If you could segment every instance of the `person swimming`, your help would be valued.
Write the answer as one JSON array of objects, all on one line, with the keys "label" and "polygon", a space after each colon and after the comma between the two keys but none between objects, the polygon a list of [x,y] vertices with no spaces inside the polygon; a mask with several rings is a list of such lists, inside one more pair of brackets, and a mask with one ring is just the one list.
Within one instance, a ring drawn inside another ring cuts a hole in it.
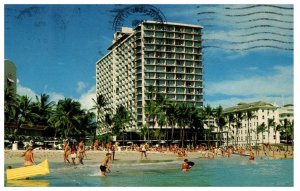
[{"label": "person swimming", "polygon": [[188,159],[184,159],[184,163],[182,165],[182,172],[187,172],[189,168],[190,170],[191,167],[188,162],[189,162]]}]

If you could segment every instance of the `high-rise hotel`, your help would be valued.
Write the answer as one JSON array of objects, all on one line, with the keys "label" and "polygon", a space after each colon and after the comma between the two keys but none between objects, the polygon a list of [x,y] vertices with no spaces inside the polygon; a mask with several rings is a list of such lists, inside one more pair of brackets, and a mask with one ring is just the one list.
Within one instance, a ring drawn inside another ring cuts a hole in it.
[{"label": "high-rise hotel", "polygon": [[189,105],[193,105],[199,107],[203,107],[203,67],[202,62],[201,31],[202,27],[194,25],[174,23],[160,23],[152,21],[145,21],[134,29],[122,27],[121,31],[115,33],[112,45],[108,48],[109,52],[96,63],[96,95],[103,95],[108,103],[107,107],[114,110],[120,105],[125,106],[133,115],[135,119],[131,123],[128,130],[134,130],[146,123],[145,113],[144,109],[146,101],[150,99],[149,93],[153,88],[157,92],[177,102],[184,102]]}]

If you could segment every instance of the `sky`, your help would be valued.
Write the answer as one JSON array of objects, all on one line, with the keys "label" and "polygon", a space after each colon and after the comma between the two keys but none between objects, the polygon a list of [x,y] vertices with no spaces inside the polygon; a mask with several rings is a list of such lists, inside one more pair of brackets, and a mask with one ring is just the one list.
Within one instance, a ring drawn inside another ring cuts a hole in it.
[{"label": "sky", "polygon": [[[280,106],[289,103],[293,103],[294,95],[293,89],[294,85],[294,34],[294,4],[267,5],[259,4],[213,4],[190,4],[186,5],[172,4],[151,4],[156,8],[166,21],[173,22],[199,25],[205,27],[202,31],[203,45],[204,87],[204,105],[209,104],[214,107],[220,105],[225,108],[235,105],[240,102],[266,101]],[[4,58],[13,61],[17,68],[17,93],[21,95],[27,95],[35,100],[35,96],[44,93],[49,94],[51,99],[55,101],[69,97],[80,101],[84,109],[89,109],[93,106],[92,98],[95,98],[95,68],[96,62],[108,52],[107,48],[111,45],[113,34],[115,30],[113,22],[117,14],[116,10],[123,10],[130,5],[103,4],[93,5],[43,5],[39,4],[19,5],[13,5],[5,4],[4,9]],[[141,14],[136,13],[129,16],[122,21],[125,26],[131,27],[132,21],[140,18]]]}]

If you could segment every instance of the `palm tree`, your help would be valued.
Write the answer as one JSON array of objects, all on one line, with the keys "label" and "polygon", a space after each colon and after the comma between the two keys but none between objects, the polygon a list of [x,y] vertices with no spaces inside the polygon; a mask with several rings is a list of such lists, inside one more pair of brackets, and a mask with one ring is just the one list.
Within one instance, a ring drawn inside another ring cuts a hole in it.
[{"label": "palm tree", "polygon": [[36,96],[37,103],[36,101],[37,109],[38,109],[37,112],[39,115],[39,119],[38,123],[42,125],[47,126],[48,124],[48,120],[53,112],[53,108],[55,104],[55,102],[51,101],[49,101],[50,96],[46,94],[41,94],[40,97]]},{"label": "palm tree", "polygon": [[286,140],[286,152],[288,149],[288,142],[289,140],[293,140],[294,123],[294,121],[290,122],[289,120],[285,118],[283,121],[283,125],[282,123],[281,126],[280,130],[283,135],[283,136]]},{"label": "palm tree", "polygon": [[161,142],[161,138],[162,128],[164,126],[166,126],[167,122],[167,118],[165,112],[161,111],[160,113],[159,111],[158,118],[158,124],[160,127],[159,144]]},{"label": "palm tree", "polygon": [[56,109],[54,113],[50,118],[50,122],[55,125],[55,128],[57,128],[57,131],[60,132],[62,138],[67,138],[71,135],[76,136],[74,135],[81,134],[80,128],[80,124],[81,116],[83,115],[83,111],[81,110],[81,106],[79,102],[75,101],[70,98],[66,98],[63,100],[59,100]]},{"label": "palm tree", "polygon": [[177,123],[179,124],[180,130],[181,134],[180,132],[181,147],[184,147],[185,135],[185,127],[189,125],[191,121],[191,111],[192,109],[185,104],[181,104],[178,109],[176,114],[177,118]]},{"label": "palm tree", "polygon": [[213,111],[210,105],[208,105],[204,107],[204,111],[206,118],[205,122],[208,127],[209,131],[207,131],[208,135],[209,143],[210,146],[210,138],[211,132],[212,132],[214,127],[213,126],[210,121],[213,114]]},{"label": "palm tree", "polygon": [[264,122],[263,123],[257,126],[255,131],[256,135],[256,151],[258,148],[257,144],[258,138],[259,133],[262,133],[262,145],[263,143],[263,133],[265,132],[266,128],[266,126]]},{"label": "palm tree", "polygon": [[113,132],[117,132],[116,128],[122,130],[123,140],[123,144],[124,146],[125,130],[126,125],[130,122],[132,118],[132,114],[122,105],[117,107],[116,113],[113,118]]},{"label": "palm tree", "polygon": [[220,145],[220,128],[223,128],[225,126],[226,122],[223,116],[223,110],[222,106],[219,105],[214,111],[213,114],[215,121],[217,125],[217,147],[221,146]]},{"label": "palm tree", "polygon": [[239,111],[236,112],[236,118],[235,116],[236,122],[236,145],[238,145],[238,138],[239,138],[238,134],[238,130],[242,127],[242,120],[244,117],[243,113]]},{"label": "palm tree", "polygon": [[205,118],[203,114],[204,114],[203,110],[197,108],[193,108],[193,110],[191,112],[191,120],[190,124],[192,129],[192,135],[195,135],[191,138],[193,139],[193,144],[196,145],[197,145],[198,133],[199,131],[203,132],[204,128],[204,120]]},{"label": "palm tree", "polygon": [[[228,131],[233,132],[234,132],[231,128],[231,124],[235,122],[236,118],[235,120],[235,117],[233,113],[229,113],[228,118]],[[231,144],[234,144],[234,139],[232,138],[233,143]]]},{"label": "palm tree", "polygon": [[11,86],[7,86],[9,87],[5,88],[4,95],[4,107],[5,119],[4,117],[5,123],[13,122],[15,122],[18,120],[15,117],[17,110],[18,107],[17,100],[12,87]]},{"label": "palm tree", "polygon": [[93,97],[92,99],[95,105],[91,108],[94,109],[98,110],[97,111],[97,121],[99,121],[100,117],[103,116],[104,111],[105,109],[105,105],[106,107],[107,103],[104,96],[101,94],[97,96],[96,101]]},{"label": "palm tree", "polygon": [[21,126],[26,124],[27,125],[32,126],[34,123],[39,117],[39,115],[33,111],[34,106],[31,100],[28,96],[20,96],[18,100],[19,100],[18,103],[19,107],[18,108],[19,112],[18,121],[19,119],[18,126],[18,127],[22,127]]},{"label": "palm tree", "polygon": [[252,111],[248,110],[247,112],[246,110],[245,116],[247,120],[248,129],[247,130],[247,145],[251,147],[251,141],[250,134],[250,130],[249,123],[250,125],[250,120],[255,117],[254,113]]},{"label": "palm tree", "polygon": [[171,132],[171,142],[175,141],[174,140],[174,131],[176,120],[176,113],[178,109],[176,102],[172,101],[168,102],[168,103],[166,107],[166,114],[168,125],[169,123],[172,129]]},{"label": "palm tree", "polygon": [[268,143],[269,145],[269,141],[270,129],[271,127],[275,127],[276,125],[274,119],[270,119],[269,117],[267,126],[268,138]]},{"label": "palm tree", "polygon": [[143,127],[138,129],[137,134],[141,137],[139,138],[143,137],[143,140],[146,141],[146,135],[148,134],[148,130],[149,130],[146,124],[143,126]]},{"label": "palm tree", "polygon": [[[159,111],[159,107],[157,107],[156,102],[152,100],[147,100],[149,101],[146,101],[145,111],[145,115],[147,119],[148,127],[149,129],[150,123],[151,121],[153,125],[153,130],[155,125],[155,120]],[[148,140],[150,140],[150,134],[148,131]]]}]

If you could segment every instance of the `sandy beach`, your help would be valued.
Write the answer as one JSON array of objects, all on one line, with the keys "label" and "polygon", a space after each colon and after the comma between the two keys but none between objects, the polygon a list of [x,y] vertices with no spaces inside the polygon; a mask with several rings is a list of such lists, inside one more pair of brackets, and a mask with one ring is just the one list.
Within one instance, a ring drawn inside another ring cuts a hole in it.
[{"label": "sandy beach", "polygon": [[[33,150],[35,162],[38,163],[42,162],[43,160],[48,159],[49,162],[53,162],[57,163],[59,162],[63,163],[63,151],[61,150],[35,150],[34,152]],[[4,158],[5,166],[18,163],[23,163],[24,159],[21,155],[25,151],[23,150],[19,150],[15,151],[9,150],[5,150],[4,153]],[[149,160],[182,160],[184,159],[177,156],[179,155],[169,152],[163,152],[165,153],[157,152],[153,152],[149,151],[148,153],[147,151],[147,159]],[[116,152],[115,153],[115,159],[120,160],[141,160],[141,153],[137,151],[118,151]],[[87,158],[83,159],[87,162],[92,163],[102,162],[104,158],[107,151],[86,151],[87,157]],[[198,152],[189,152],[187,157],[185,157],[190,159],[194,158],[198,158],[202,155]],[[71,160],[71,157],[68,158]]]},{"label": "sandy beach", "polygon": [[[145,160],[182,160],[185,158],[191,159],[196,158],[203,158],[203,154],[200,152],[188,152],[186,157],[178,157],[178,155],[172,152],[161,152],[147,151],[147,159],[142,159]],[[63,163],[63,150],[35,150],[33,151],[36,164],[39,163],[46,159],[50,162],[59,163],[59,162]],[[21,155],[25,150],[19,150],[15,151],[9,150],[4,150],[4,162],[6,166],[13,164],[23,163],[24,159]],[[135,151],[115,151],[115,160],[141,160],[141,152]],[[107,151],[86,151],[87,158],[84,159],[84,161],[90,163],[94,163],[101,162],[104,158]],[[275,158],[283,158],[283,152],[279,153],[275,152]],[[218,155],[215,157],[223,157]],[[68,158],[71,160],[71,157]]]}]

